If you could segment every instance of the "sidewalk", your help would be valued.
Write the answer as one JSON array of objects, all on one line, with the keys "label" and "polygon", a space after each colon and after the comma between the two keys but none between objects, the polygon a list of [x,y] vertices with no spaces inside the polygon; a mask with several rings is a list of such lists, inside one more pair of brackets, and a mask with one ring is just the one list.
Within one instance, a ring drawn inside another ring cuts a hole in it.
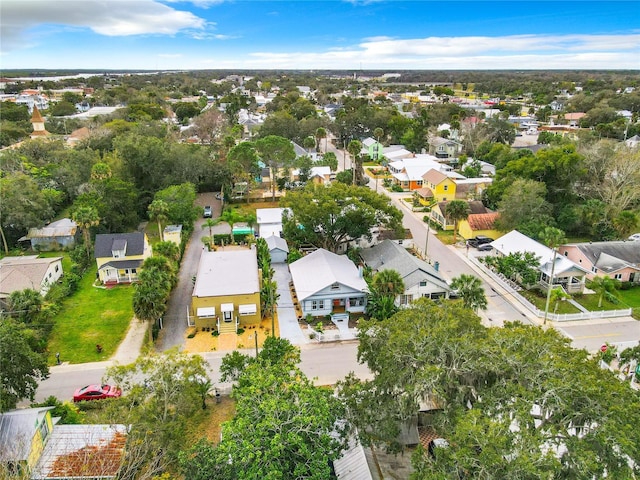
[{"label": "sidewalk", "polygon": [[147,335],[147,324],[134,318],[131,321],[125,337],[112,357],[108,360],[100,362],[95,362],[72,364],[64,362],[60,365],[55,365],[50,367],[50,372],[65,372],[96,369],[109,367],[115,365],[126,365],[132,363],[138,358]]}]

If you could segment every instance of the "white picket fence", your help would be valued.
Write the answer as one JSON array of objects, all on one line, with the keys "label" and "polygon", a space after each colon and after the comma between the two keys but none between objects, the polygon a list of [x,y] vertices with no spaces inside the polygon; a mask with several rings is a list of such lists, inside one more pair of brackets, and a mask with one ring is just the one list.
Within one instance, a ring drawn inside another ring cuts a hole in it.
[{"label": "white picket fence", "polygon": [[[513,282],[507,279],[503,276],[497,274],[487,267],[473,256],[468,256],[469,261],[482,270],[487,275],[502,286],[510,295],[535,315],[540,318],[544,318],[545,312],[539,309],[517,292],[522,288]],[[547,319],[556,322],[564,322],[584,320],[623,317],[632,315],[632,308],[618,310],[591,311],[585,313],[561,314],[547,313]]]}]

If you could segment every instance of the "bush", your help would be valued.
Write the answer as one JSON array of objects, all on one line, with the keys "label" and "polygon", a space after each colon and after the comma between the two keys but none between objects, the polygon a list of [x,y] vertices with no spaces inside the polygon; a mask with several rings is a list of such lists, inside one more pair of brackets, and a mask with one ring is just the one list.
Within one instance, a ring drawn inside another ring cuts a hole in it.
[{"label": "bush", "polygon": [[219,331],[215,330],[213,331],[212,332],[212,336],[217,337],[220,335]]},{"label": "bush", "polygon": [[59,424],[84,424],[84,413],[80,410],[76,404],[68,401],[62,402],[54,396],[49,396],[44,402],[31,404],[31,407],[44,407],[51,406],[55,407],[51,411],[52,417],[60,417]]},{"label": "bush", "polygon": [[245,331],[245,329],[243,328],[238,328],[237,333],[239,335],[243,334]]}]

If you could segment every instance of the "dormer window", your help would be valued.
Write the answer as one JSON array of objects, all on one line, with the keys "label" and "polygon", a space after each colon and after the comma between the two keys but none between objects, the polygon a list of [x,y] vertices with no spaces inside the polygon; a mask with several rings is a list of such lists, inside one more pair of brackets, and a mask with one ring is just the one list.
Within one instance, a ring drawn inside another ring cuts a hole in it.
[{"label": "dormer window", "polygon": [[340,288],[339,284],[340,283],[336,282],[331,285],[331,290],[339,290]]},{"label": "dormer window", "polygon": [[121,258],[126,256],[126,248],[127,244],[126,240],[122,239],[118,239],[120,240],[114,240],[112,246],[112,257],[115,258]]}]

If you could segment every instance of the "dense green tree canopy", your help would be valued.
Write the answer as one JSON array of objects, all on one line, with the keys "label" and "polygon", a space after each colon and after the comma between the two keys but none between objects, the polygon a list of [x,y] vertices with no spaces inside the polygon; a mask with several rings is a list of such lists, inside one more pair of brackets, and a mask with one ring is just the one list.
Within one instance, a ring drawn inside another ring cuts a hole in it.
[{"label": "dense green tree canopy", "polygon": [[0,413],[15,408],[18,402],[24,399],[33,400],[39,381],[44,380],[49,373],[45,355],[35,352],[29,344],[28,335],[22,326],[11,319],[4,318],[0,323]]},{"label": "dense green tree canopy", "polygon": [[285,236],[296,244],[307,243],[335,252],[344,243],[363,236],[370,239],[372,226],[380,226],[401,230],[402,213],[392,205],[388,197],[377,193],[368,188],[352,186],[339,183],[335,183],[328,186],[309,185],[303,190],[290,192],[281,202],[282,206],[290,208],[292,214],[284,220]]},{"label": "dense green tree canopy", "polygon": [[221,440],[216,446],[203,440],[181,457],[183,470],[186,477],[193,480],[207,480],[211,478],[233,478],[241,480],[271,479],[276,480],[313,479],[322,480],[330,478],[330,462],[336,459],[345,446],[346,428],[340,421],[344,418],[344,408],[330,390],[315,387],[296,366],[299,361],[299,351],[286,340],[269,337],[257,359],[253,360],[235,353],[226,363],[236,365],[232,369],[237,380],[232,394],[237,403],[234,419],[223,424]]},{"label": "dense green tree canopy", "polygon": [[448,440],[449,448],[439,450],[434,457],[420,452],[414,457],[415,479],[447,478],[460,474],[472,478],[555,478],[562,471],[562,478],[601,478],[605,475],[632,479],[632,469],[637,476],[640,456],[640,431],[633,426],[640,420],[638,409],[640,395],[598,365],[585,351],[575,350],[555,331],[514,323],[501,328],[485,328],[473,313],[456,304],[442,304],[421,300],[384,322],[365,322],[360,330],[359,359],[367,363],[375,376],[373,380],[364,382],[351,378],[341,385],[342,394],[363,441],[400,447],[396,442],[401,422],[417,414],[420,403],[431,403],[437,409],[427,411],[436,432]]}]

